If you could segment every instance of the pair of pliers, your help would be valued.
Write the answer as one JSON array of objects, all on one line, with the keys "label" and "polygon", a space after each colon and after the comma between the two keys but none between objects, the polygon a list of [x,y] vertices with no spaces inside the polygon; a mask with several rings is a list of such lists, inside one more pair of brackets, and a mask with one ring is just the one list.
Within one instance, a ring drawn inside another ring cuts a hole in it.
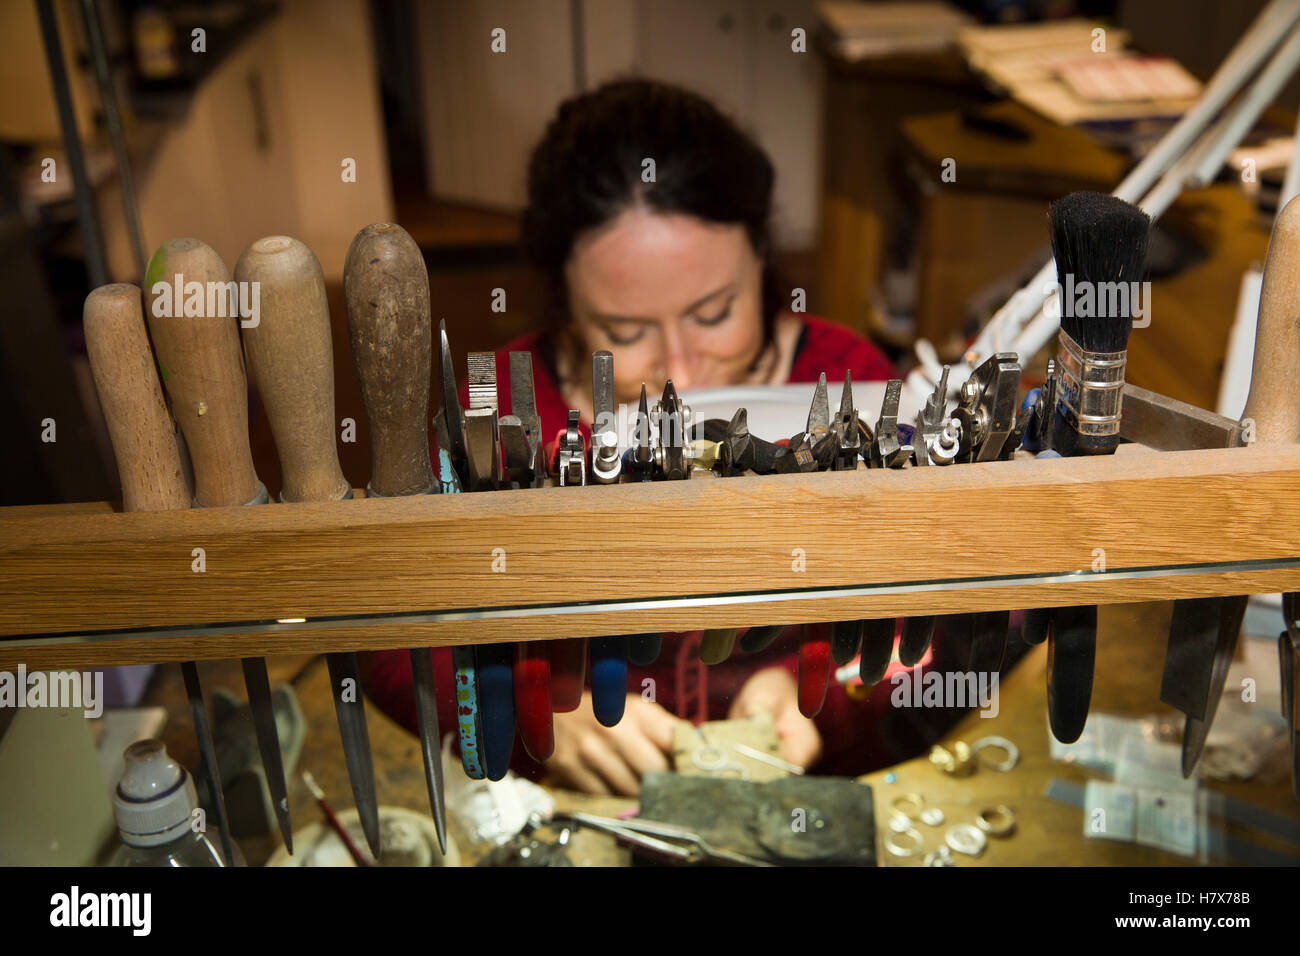
[{"label": "pair of pliers", "polygon": [[[449,492],[495,490],[503,483],[497,397],[495,356],[492,352],[471,353],[468,360],[471,409],[461,410],[445,323],[440,328],[440,358],[442,407],[435,421],[439,446],[440,488]],[[457,724],[463,769],[471,779],[501,780],[508,770],[515,736],[513,676],[515,649],[513,642],[453,647]]]}]

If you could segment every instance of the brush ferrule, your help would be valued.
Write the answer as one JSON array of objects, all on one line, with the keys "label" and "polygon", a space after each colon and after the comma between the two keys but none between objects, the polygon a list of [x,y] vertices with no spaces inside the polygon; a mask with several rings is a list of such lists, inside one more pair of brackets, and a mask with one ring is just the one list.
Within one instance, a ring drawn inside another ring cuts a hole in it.
[{"label": "brush ferrule", "polygon": [[1081,436],[1110,436],[1119,434],[1127,352],[1092,352],[1084,350],[1071,336],[1063,332],[1059,335],[1059,347],[1056,370],[1058,406],[1063,412],[1067,424]]}]

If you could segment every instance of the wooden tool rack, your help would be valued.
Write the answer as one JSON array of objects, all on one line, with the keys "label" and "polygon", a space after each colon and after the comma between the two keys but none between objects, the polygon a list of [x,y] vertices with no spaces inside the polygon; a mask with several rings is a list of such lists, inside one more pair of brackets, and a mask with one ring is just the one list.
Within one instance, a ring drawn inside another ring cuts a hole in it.
[{"label": "wooden tool rack", "polygon": [[589,636],[1300,590],[1300,445],[1160,452],[1127,445],[1115,457],[1014,461],[966,466],[762,476],[433,496],[129,514],[102,503],[0,508],[0,668],[62,668]]}]

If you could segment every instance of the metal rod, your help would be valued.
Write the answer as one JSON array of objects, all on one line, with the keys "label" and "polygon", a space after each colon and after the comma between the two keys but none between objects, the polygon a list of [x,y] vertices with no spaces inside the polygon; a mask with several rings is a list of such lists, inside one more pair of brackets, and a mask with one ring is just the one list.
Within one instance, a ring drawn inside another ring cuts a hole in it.
[{"label": "metal rod", "polygon": [[82,0],[82,11],[107,129],[113,148],[123,207],[124,220],[135,259],[137,281],[142,284],[147,268],[137,210],[136,194],[122,127],[120,110],[109,67],[98,8],[96,0]]},{"label": "metal rod", "polygon": [[63,50],[52,0],[36,0],[37,9],[68,163],[73,175],[74,193],[91,287],[96,288],[107,283],[105,263],[91,189],[88,178],[63,56]]}]

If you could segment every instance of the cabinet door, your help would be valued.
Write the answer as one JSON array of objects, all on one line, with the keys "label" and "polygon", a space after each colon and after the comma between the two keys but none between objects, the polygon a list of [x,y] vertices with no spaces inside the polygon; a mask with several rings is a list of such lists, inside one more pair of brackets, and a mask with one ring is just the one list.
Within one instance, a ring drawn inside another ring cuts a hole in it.
[{"label": "cabinet door", "polygon": [[720,108],[746,126],[750,108],[745,57],[748,5],[740,0],[636,0],[637,70],[654,79],[684,86],[713,100]]},{"label": "cabinet door", "polygon": [[[520,209],[524,205],[528,155],[560,102],[575,91],[572,9],[569,0],[432,0],[415,5],[417,51],[425,113],[426,151],[430,192],[439,199],[476,203],[506,209]],[[505,30],[505,53],[492,50],[493,30]]]},{"label": "cabinet door", "polygon": [[[822,138],[821,71],[816,52],[811,47],[816,21],[813,0],[760,0],[748,6],[751,18],[746,63],[750,94],[748,118],[752,129],[777,168],[774,219],[774,239],[778,247],[804,249],[815,246],[820,178]],[[792,30],[804,29],[805,53],[792,50]]]}]

